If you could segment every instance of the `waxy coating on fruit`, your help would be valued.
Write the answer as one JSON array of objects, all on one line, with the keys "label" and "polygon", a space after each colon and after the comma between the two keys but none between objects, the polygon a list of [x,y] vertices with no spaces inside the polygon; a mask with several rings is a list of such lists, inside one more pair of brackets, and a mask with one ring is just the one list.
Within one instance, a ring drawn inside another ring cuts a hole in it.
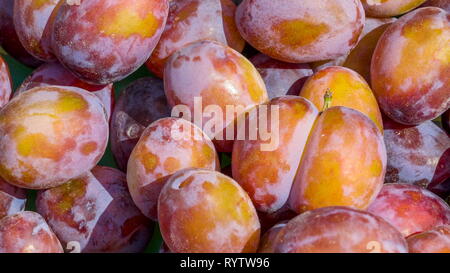
[{"label": "waxy coating on fruit", "polygon": [[53,52],[60,62],[82,80],[94,84],[108,84],[124,78],[139,68],[148,58],[155,47],[164,29],[168,13],[168,0],[80,0],[79,4],[62,3],[57,12],[52,27],[51,44]]},{"label": "waxy coating on fruit", "polygon": [[407,253],[408,249],[407,244],[401,233],[388,223],[381,218],[373,215],[365,211],[361,211],[345,207],[328,207],[306,212],[289,221],[282,229],[276,237],[275,246],[275,252],[280,253]]},{"label": "waxy coating on fruit", "polygon": [[409,253],[450,253],[450,225],[446,225],[442,226],[436,227],[428,231],[417,234],[412,235],[407,238],[409,249]]},{"label": "waxy coating on fruit", "polygon": [[382,35],[385,31],[391,24],[394,20],[385,20],[382,24],[378,24],[375,28],[363,36],[360,40],[357,45],[343,61],[342,66],[352,69],[358,73],[369,83],[371,82],[370,73],[371,64],[373,55],[378,42]]},{"label": "waxy coating on fruit", "polygon": [[[258,211],[270,213],[275,212],[283,207],[288,199],[295,176],[297,172],[301,157],[308,139],[311,130],[319,114],[317,108],[306,99],[295,96],[285,96],[273,99],[268,103],[254,108],[257,114],[249,116],[238,128],[239,132],[244,131],[244,126],[249,126],[259,120],[261,115],[267,115],[267,124],[263,126],[269,127],[272,123],[272,111],[277,107],[279,114],[278,122],[280,127],[276,133],[278,145],[271,151],[264,150],[262,145],[269,145],[271,140],[262,139],[260,132],[257,139],[253,140],[246,136],[245,140],[236,140],[233,147],[232,160],[232,171],[233,177],[248,193]],[[267,107],[266,111],[262,106]],[[271,129],[275,131],[276,127]]]},{"label": "waxy coating on fruit", "polygon": [[261,52],[271,57],[282,61],[296,63],[304,63],[334,59],[347,54],[356,44],[363,29],[365,18],[363,7],[359,0],[245,0],[237,7],[236,18],[236,24],[243,38]]},{"label": "waxy coating on fruit", "polygon": [[118,252],[126,253],[141,252],[146,246],[151,236],[151,229],[150,220],[145,217],[134,204],[127,189],[125,174],[113,168],[96,166],[93,170],[82,177],[72,180],[58,187],[39,192],[36,204],[37,210],[47,220],[49,225],[64,245],[74,242],[78,243],[80,252],[92,253],[101,252],[105,253]]},{"label": "waxy coating on fruit", "polygon": [[386,178],[385,182],[390,183],[404,183],[417,185],[428,189],[443,197],[447,197],[450,193],[450,185],[444,181],[450,179],[450,143],[450,139],[444,131],[432,122],[428,121],[417,126],[407,126],[398,124],[387,118],[384,119],[385,129],[385,133],[384,137],[388,156]]},{"label": "waxy coating on fruit", "polygon": [[49,46],[49,38],[52,32],[51,25],[49,22],[52,14],[58,4],[59,0],[15,0],[14,5],[14,14],[13,18],[16,31],[17,34],[21,43],[30,54],[36,58],[45,61],[53,61],[55,58]]},{"label": "waxy coating on fruit", "polygon": [[450,107],[450,59],[450,16],[442,9],[429,7],[418,9],[404,16],[388,27],[380,39],[373,55],[371,67],[371,82],[374,93],[383,112],[390,118],[397,122],[408,125],[415,125],[438,117]]},{"label": "waxy coating on fruit", "polygon": [[63,249],[58,239],[45,221],[42,216],[37,213],[29,211],[26,211],[5,217],[0,220],[0,253],[63,253]]},{"label": "waxy coating on fruit", "polygon": [[176,0],[170,2],[170,9],[166,25],[163,33],[156,47],[146,65],[156,75],[162,78],[166,61],[172,54],[190,43],[202,40],[213,40],[229,46],[240,52],[243,50],[245,42],[240,35],[236,27],[234,17],[236,6],[231,0]]},{"label": "waxy coating on fruit", "polygon": [[41,64],[41,61],[30,55],[22,45],[17,35],[16,30],[14,25],[13,14],[13,9],[15,0],[0,0],[0,45],[7,53],[20,62],[28,66],[32,67],[36,67]]},{"label": "waxy coating on fruit", "polygon": [[17,186],[32,189],[43,189],[58,186],[85,173],[95,166],[105,151],[108,139],[108,124],[105,109],[97,96],[82,89],[71,87],[46,86],[48,87],[37,87],[27,91],[14,98],[4,107],[0,111],[0,150],[0,176],[7,182]]},{"label": "waxy coating on fruit", "polygon": [[385,184],[380,193],[368,209],[369,212],[381,217],[398,229],[405,237],[415,233],[426,231],[437,226],[450,224],[450,207],[439,197],[427,190],[414,185],[400,184]]},{"label": "waxy coating on fruit", "polygon": [[378,194],[384,181],[386,166],[386,152],[382,134],[371,120],[363,114],[355,110],[340,106],[334,106],[323,112],[316,121],[302,155],[302,159],[291,190],[289,201],[290,208],[298,213],[327,206],[348,206],[358,209],[366,209]]},{"label": "waxy coating on fruit", "polygon": [[189,252],[194,253],[232,253],[255,252],[258,246],[260,233],[260,225],[255,208],[247,194],[234,180],[218,172],[199,169],[187,169],[178,172],[171,177],[162,190],[158,203],[158,215],[161,232],[165,242],[171,251],[177,253]]},{"label": "waxy coating on fruit", "polygon": [[361,0],[365,10],[367,16],[376,17],[391,17],[400,15],[408,12],[419,6],[427,0],[403,0],[397,1],[399,0]]},{"label": "waxy coating on fruit", "polygon": [[[385,24],[394,22],[397,18],[366,18],[364,26],[360,36],[359,36],[357,45],[347,54],[339,57],[335,59],[315,62],[311,63],[312,68],[316,72],[321,70],[327,67],[334,66],[343,66],[349,56],[353,51],[357,49],[361,42],[371,31],[380,26]],[[365,75],[361,73],[357,69],[357,72],[361,74],[365,77]],[[364,60],[357,59],[357,61],[363,62]],[[370,59],[368,64],[370,68]],[[366,78],[367,82],[371,81]],[[375,43],[374,48],[376,45],[376,41]],[[370,80],[370,75],[368,77]]]},{"label": "waxy coating on fruit", "polygon": [[288,221],[284,221],[275,225],[271,228],[262,236],[258,250],[258,253],[274,253],[275,249],[275,245],[277,241],[277,237],[280,233],[283,228],[287,225]]},{"label": "waxy coating on fruit", "polygon": [[40,66],[28,77],[24,80],[19,88],[15,91],[15,95],[36,87],[48,86],[52,85],[61,86],[77,87],[93,93],[101,100],[107,112],[108,119],[110,117],[113,109],[114,101],[113,86],[112,84],[104,85],[93,85],[85,82],[76,77],[69,71],[56,61],[51,63],[46,63]]},{"label": "waxy coating on fruit", "polygon": [[445,10],[449,13],[450,13],[450,1],[446,0],[428,0],[421,6],[426,7],[437,7],[441,8]]},{"label": "waxy coating on fruit", "polygon": [[383,132],[383,126],[381,114],[378,104],[369,85],[367,83],[359,74],[347,68],[336,66],[331,66],[323,69],[317,72],[307,80],[300,92],[299,95],[309,100],[319,109],[323,109],[324,105],[324,99],[325,93],[329,90],[332,94],[332,98],[330,106],[343,106],[360,111],[372,120],[380,130],[380,132]]},{"label": "waxy coating on fruit", "polygon": [[[220,108],[223,113],[223,118],[218,117],[214,118],[222,120],[222,128],[215,127],[209,136],[215,142],[218,152],[232,152],[232,141],[225,141],[225,128],[234,124],[236,119],[240,117],[235,111],[234,118],[226,118],[226,108],[231,106],[240,107],[247,110],[268,100],[267,92],[263,80],[253,65],[241,54],[229,47],[213,41],[200,41],[187,46],[172,55],[166,64],[164,78],[164,87],[168,102],[171,106],[184,105],[189,107],[193,119],[195,111],[199,111],[194,104],[196,97],[202,99],[203,110],[211,105]],[[203,126],[213,119],[203,114]]]},{"label": "waxy coating on fruit", "polygon": [[0,54],[0,108],[7,104],[9,102],[12,92],[12,83],[11,76],[9,70],[8,65],[2,57]]},{"label": "waxy coating on fruit", "polygon": [[160,192],[167,180],[171,175],[180,170],[194,167],[215,170],[220,170],[220,165],[216,151],[212,142],[198,127],[188,121],[178,118],[163,118],[154,122],[147,127],[130,155],[127,168],[127,180],[129,190],[134,201],[145,216],[157,221],[157,203]]},{"label": "waxy coating on fruit", "polygon": [[10,185],[0,178],[0,219],[6,216],[15,214],[24,210],[27,201],[26,194],[27,193],[25,189],[20,188]]},{"label": "waxy coating on fruit", "polygon": [[128,160],[132,151],[146,127],[158,119],[171,116],[171,109],[168,105],[164,92],[163,81],[153,77],[146,77],[137,80],[131,83],[122,90],[119,98],[114,108],[111,123],[111,131],[110,135],[111,141],[111,150],[119,169],[126,170]]},{"label": "waxy coating on fruit", "polygon": [[269,98],[270,99],[287,95],[297,95],[299,90],[301,89],[307,78],[313,74],[313,72],[309,64],[296,64],[279,61],[271,58],[263,54],[258,54],[249,59],[259,72],[265,83]]}]

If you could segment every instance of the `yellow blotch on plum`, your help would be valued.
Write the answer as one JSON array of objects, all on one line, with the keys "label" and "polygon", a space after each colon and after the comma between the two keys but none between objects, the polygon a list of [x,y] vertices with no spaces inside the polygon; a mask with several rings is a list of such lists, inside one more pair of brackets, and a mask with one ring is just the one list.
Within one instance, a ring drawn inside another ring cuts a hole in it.
[{"label": "yellow blotch on plum", "polygon": [[327,24],[321,23],[315,23],[312,21],[308,21],[302,20],[296,19],[298,20],[286,20],[281,22],[277,24],[273,27],[275,31],[279,33],[281,40],[282,44],[291,46],[296,47],[305,46],[311,44],[316,41],[322,35],[328,32],[329,28]]},{"label": "yellow blotch on plum", "polygon": [[54,189],[57,193],[56,197],[57,196],[61,196],[61,199],[57,203],[56,207],[58,212],[61,214],[68,212],[74,205],[75,200],[79,199],[86,194],[86,185],[83,179],[79,179],[74,179],[66,183],[59,187]]},{"label": "yellow blotch on plum", "polygon": [[111,9],[111,12],[106,12],[101,20],[101,24],[100,31],[106,35],[114,37],[117,36],[121,38],[128,38],[133,35],[138,35],[144,38],[148,38],[153,36],[156,32],[160,24],[159,20],[151,13],[146,14],[144,18],[136,11],[132,9],[120,7],[116,9]]}]

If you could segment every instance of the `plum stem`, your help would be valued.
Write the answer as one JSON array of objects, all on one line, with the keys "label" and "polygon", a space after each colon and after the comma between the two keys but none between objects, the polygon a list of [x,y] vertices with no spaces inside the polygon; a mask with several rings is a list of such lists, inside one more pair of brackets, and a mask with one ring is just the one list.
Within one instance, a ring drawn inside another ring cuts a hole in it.
[{"label": "plum stem", "polygon": [[331,89],[328,88],[325,93],[324,98],[324,104],[322,110],[322,112],[325,112],[331,105],[333,95]]}]

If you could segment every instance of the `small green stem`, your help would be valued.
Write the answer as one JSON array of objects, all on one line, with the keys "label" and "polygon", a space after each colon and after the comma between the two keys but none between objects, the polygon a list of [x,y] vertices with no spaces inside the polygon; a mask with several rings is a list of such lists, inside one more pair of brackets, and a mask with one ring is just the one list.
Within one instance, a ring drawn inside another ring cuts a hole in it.
[{"label": "small green stem", "polygon": [[324,103],[323,107],[322,112],[326,111],[331,105],[332,99],[333,94],[332,93],[330,89],[327,89],[327,90],[324,96]]}]

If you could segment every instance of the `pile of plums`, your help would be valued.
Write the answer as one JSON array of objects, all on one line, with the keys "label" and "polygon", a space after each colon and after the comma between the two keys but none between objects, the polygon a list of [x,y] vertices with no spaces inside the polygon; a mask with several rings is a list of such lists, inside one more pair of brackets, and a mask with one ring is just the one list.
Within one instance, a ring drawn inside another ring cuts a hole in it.
[{"label": "pile of plums", "polygon": [[[450,90],[450,2],[444,0],[134,0],[0,0],[0,52],[35,70],[25,79],[19,79],[0,56],[0,252],[144,252],[156,231],[160,230],[163,240],[160,252],[249,252],[272,253],[337,252],[427,253],[450,252]],[[143,67],[147,68],[150,76],[136,78],[123,89],[116,84]],[[99,164],[109,148],[117,164],[108,168]]]}]

